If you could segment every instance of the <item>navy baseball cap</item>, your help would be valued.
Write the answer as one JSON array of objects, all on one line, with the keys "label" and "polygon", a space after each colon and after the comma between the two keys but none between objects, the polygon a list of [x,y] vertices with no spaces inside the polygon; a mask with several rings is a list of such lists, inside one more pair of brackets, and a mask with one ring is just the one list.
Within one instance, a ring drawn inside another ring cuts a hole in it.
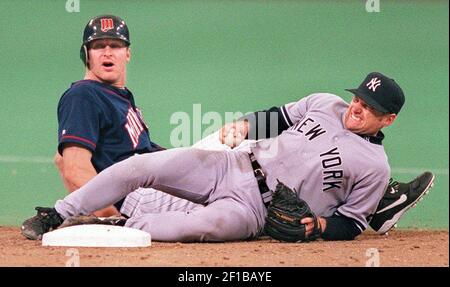
[{"label": "navy baseball cap", "polygon": [[362,99],[370,106],[381,113],[398,114],[402,107],[405,101],[404,93],[398,84],[392,79],[378,72],[373,72],[368,74],[364,80],[357,89],[345,89],[351,92],[356,96]]}]

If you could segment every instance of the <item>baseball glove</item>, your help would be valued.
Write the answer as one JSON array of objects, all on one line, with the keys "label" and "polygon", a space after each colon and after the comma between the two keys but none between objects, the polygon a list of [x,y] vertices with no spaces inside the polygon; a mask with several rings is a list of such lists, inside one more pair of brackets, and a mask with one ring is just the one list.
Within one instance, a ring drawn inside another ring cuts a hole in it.
[{"label": "baseball glove", "polygon": [[[316,216],[305,201],[297,197],[296,192],[291,189],[279,181],[274,192],[272,201],[268,208],[268,215],[264,229],[265,233],[271,237],[280,241],[297,242],[312,241],[320,237],[321,233],[321,229]],[[299,223],[305,217],[310,217],[314,219],[314,227],[312,233],[308,236],[306,236],[306,224]]]}]

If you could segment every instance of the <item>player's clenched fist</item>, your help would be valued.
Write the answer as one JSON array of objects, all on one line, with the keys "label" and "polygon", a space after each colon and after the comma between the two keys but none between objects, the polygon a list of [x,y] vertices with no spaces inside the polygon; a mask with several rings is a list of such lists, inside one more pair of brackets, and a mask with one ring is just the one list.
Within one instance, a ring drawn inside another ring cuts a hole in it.
[{"label": "player's clenched fist", "polygon": [[219,134],[220,140],[221,143],[225,144],[230,147],[233,148],[241,144],[243,140],[245,140],[247,136],[248,132],[248,122],[244,120],[245,121],[237,121],[230,123],[224,125],[221,129]]}]

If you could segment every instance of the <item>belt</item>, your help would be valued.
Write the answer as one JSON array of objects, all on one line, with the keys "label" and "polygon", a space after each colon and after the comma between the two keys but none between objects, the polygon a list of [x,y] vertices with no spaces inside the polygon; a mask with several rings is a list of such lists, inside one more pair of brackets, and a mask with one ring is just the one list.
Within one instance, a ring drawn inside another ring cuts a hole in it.
[{"label": "belt", "polygon": [[272,191],[268,188],[265,175],[260,165],[257,161],[253,153],[251,152],[250,151],[249,156],[251,162],[255,177],[257,179],[259,190],[261,194],[262,199],[266,207],[268,207],[272,199]]}]

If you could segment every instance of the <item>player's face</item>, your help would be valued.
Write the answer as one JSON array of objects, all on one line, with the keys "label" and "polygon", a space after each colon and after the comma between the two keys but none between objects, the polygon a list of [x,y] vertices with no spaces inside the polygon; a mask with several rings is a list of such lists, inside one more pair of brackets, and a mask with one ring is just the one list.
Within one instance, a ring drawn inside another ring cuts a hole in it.
[{"label": "player's face", "polygon": [[130,49],[127,47],[125,42],[117,39],[99,39],[90,43],[89,50],[89,69],[86,78],[103,82],[122,88],[125,86],[126,76],[126,66],[130,59]]},{"label": "player's face", "polygon": [[347,129],[357,134],[366,135],[376,135],[378,131],[387,126],[391,124],[395,120],[396,116],[395,114],[384,114],[376,110],[372,107],[368,105],[360,98],[355,96],[352,100],[348,108],[344,117],[344,124]]}]

